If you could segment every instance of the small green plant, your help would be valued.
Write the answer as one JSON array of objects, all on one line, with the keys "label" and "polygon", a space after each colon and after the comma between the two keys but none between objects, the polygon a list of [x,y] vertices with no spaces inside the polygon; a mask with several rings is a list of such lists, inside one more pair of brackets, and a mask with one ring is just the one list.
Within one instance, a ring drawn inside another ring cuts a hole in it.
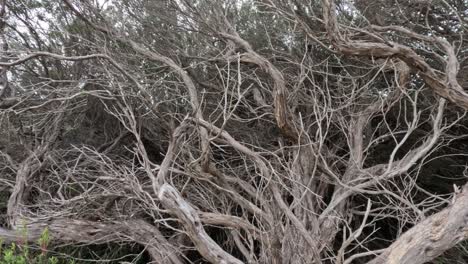
[{"label": "small green plant", "polygon": [[27,257],[27,253],[23,252],[19,252],[17,245],[13,242],[9,247],[4,249],[2,246],[0,249],[1,258],[0,260],[0,264],[26,264]]},{"label": "small green plant", "polygon": [[39,246],[39,250],[36,250],[31,253],[28,246],[26,237],[27,232],[25,227],[22,231],[22,241],[18,241],[18,243],[12,243],[8,246],[4,247],[2,241],[0,241],[0,264],[57,264],[62,263],[73,264],[75,261],[60,261],[57,257],[53,256],[48,256],[48,248],[50,241],[50,236],[48,228],[45,228],[37,242]]}]

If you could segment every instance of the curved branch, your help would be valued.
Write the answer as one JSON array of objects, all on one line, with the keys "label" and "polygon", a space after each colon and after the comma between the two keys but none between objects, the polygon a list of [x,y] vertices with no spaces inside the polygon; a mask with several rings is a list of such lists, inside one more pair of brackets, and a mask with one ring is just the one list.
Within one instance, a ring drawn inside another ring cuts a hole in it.
[{"label": "curved branch", "polygon": [[[432,38],[424,37],[426,41],[430,41],[439,45],[445,50],[447,56],[445,72],[442,76],[411,48],[394,42],[374,42],[354,41],[346,39],[342,36],[339,29],[335,11],[335,4],[333,0],[322,0],[324,21],[329,38],[333,46],[345,55],[379,57],[397,57],[403,61],[422,77],[427,84],[440,96],[445,98],[468,111],[468,94],[461,87],[455,78],[460,67],[455,55],[454,49],[449,42],[441,38]],[[420,39],[423,37],[409,32],[408,30],[397,27],[392,27],[391,30],[396,30]]]},{"label": "curved branch", "polygon": [[296,142],[299,138],[299,133],[295,125],[294,118],[291,112],[290,108],[287,104],[287,92],[285,80],[281,72],[267,59],[256,52],[254,50],[248,42],[243,39],[235,31],[231,34],[225,33],[220,33],[220,36],[233,42],[244,49],[247,53],[241,60],[255,64],[270,75],[273,80],[274,84],[273,96],[274,102],[274,113],[277,125],[284,136]]},{"label": "curved branch", "polygon": [[60,218],[49,220],[35,220],[25,224],[24,227],[26,232],[0,228],[0,239],[7,243],[27,242],[35,243],[40,238],[41,234],[46,227],[49,230],[54,240],[58,241],[75,243],[94,244],[106,243],[114,241],[135,242],[145,246],[154,261],[160,263],[181,264],[185,262],[179,256],[180,252],[174,249],[155,226],[153,226],[142,220],[138,220],[124,221],[115,223],[97,222],[82,220]]},{"label": "curved branch", "polygon": [[439,213],[435,214],[416,225],[405,233],[399,238],[379,256],[368,263],[370,264],[389,264],[393,263],[410,264],[418,264],[427,263],[462,241],[468,238],[468,185],[465,185],[462,193],[458,194],[454,203]]}]

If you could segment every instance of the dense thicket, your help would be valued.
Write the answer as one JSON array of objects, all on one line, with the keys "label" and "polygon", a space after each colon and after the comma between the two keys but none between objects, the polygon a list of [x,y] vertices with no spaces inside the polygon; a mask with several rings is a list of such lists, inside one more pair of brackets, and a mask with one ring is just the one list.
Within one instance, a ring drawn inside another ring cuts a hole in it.
[{"label": "dense thicket", "polygon": [[77,258],[77,263],[90,261],[160,263],[466,263],[468,259],[463,241],[468,237],[468,201],[467,170],[468,50],[467,39],[468,5],[467,0],[315,0],[142,0],[102,1],[2,0],[0,7],[1,54],[0,67],[0,239],[7,243],[29,240],[33,244],[47,226],[56,252]]}]

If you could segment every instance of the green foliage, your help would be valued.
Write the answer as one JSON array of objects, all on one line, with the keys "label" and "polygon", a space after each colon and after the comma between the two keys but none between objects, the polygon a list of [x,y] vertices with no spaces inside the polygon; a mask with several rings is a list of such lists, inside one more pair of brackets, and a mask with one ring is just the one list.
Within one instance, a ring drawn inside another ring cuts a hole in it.
[{"label": "green foliage", "polygon": [[[69,261],[61,260],[54,256],[49,256],[48,251],[48,247],[51,240],[49,232],[47,228],[45,228],[37,242],[40,248],[31,253],[27,243],[27,242],[12,243],[8,246],[4,246],[0,240],[0,264],[61,264],[74,264],[74,261]],[[22,233],[25,234],[26,230],[27,229],[23,229]]]}]

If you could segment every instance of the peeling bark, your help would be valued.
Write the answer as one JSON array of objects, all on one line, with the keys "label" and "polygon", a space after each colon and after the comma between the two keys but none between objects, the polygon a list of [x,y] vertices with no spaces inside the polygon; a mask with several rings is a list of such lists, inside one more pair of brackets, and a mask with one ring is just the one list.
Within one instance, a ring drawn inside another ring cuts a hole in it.
[{"label": "peeling bark", "polygon": [[429,262],[456,245],[460,242],[468,238],[468,185],[465,185],[462,192],[456,195],[454,202],[446,208],[422,221],[407,231],[380,255],[368,263],[370,264],[420,264]]}]

